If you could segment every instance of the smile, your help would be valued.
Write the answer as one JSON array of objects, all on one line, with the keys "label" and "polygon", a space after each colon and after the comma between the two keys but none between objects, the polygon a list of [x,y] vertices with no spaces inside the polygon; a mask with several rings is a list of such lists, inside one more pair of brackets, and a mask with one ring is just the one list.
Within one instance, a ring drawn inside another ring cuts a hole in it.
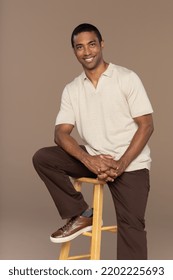
[{"label": "smile", "polygon": [[87,62],[92,62],[94,58],[95,57],[91,57],[89,58],[85,58],[83,59]]}]

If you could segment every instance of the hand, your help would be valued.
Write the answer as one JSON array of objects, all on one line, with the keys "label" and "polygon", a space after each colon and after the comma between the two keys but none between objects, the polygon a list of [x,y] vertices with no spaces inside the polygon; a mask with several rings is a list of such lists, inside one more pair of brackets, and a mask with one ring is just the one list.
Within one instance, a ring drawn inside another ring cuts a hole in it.
[{"label": "hand", "polygon": [[117,170],[115,170],[112,168],[104,172],[100,172],[98,175],[98,179],[103,180],[107,182],[110,182],[108,181],[112,182],[116,179],[118,175],[116,171]]},{"label": "hand", "polygon": [[[124,172],[127,166],[124,160],[120,159],[118,161],[111,159],[108,162],[107,160],[107,164],[109,168],[110,169],[105,170],[101,169],[99,173],[98,178],[99,179],[107,181],[111,181],[112,182],[119,176]],[[104,159],[108,159],[108,157],[103,155],[101,156],[106,158]]]},{"label": "hand", "polygon": [[97,171],[99,171],[98,178],[98,179],[106,181],[110,181],[113,182],[115,177],[116,177],[116,173],[114,169],[112,167],[112,163],[113,157],[110,155],[101,154],[100,157],[105,160],[104,161],[106,164],[107,169],[102,169],[102,168]]},{"label": "hand", "polygon": [[109,155],[103,156],[104,155],[99,155],[93,156],[86,154],[82,161],[83,163],[89,170],[98,175],[101,173],[99,172],[103,173],[109,170],[110,168],[110,163],[109,161],[113,159],[113,157]]}]

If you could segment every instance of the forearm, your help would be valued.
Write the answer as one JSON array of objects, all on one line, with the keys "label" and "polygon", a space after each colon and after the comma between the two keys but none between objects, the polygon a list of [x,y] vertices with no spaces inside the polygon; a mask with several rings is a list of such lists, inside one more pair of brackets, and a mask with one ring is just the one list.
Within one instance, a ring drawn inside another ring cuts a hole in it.
[{"label": "forearm", "polygon": [[153,131],[153,126],[151,125],[146,125],[139,127],[135,134],[129,146],[121,158],[121,161],[123,161],[126,167],[140,154],[147,143]]},{"label": "forearm", "polygon": [[72,136],[65,133],[58,133],[55,138],[55,143],[61,147],[69,154],[77,159],[82,162],[84,158],[85,156],[86,158],[88,154],[80,147],[78,143]]}]

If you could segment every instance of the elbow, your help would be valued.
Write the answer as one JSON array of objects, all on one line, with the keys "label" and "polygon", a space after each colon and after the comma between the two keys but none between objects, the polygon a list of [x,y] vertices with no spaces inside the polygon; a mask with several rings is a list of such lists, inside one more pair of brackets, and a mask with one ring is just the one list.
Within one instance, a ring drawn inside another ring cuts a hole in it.
[{"label": "elbow", "polygon": [[57,130],[55,130],[54,136],[54,140],[55,144],[60,145],[60,141],[59,134]]},{"label": "elbow", "polygon": [[59,144],[57,136],[54,136],[54,142],[56,145],[60,145]]},{"label": "elbow", "polygon": [[57,134],[55,135],[54,136],[54,142],[56,145],[60,146],[60,140]]}]

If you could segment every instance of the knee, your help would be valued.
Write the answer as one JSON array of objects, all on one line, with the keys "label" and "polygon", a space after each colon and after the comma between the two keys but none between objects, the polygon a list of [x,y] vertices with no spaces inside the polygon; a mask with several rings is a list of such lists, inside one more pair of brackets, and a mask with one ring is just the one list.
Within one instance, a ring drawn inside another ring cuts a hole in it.
[{"label": "knee", "polygon": [[144,231],[145,227],[145,220],[141,218],[137,217],[133,217],[133,219],[131,219],[130,224],[129,222],[130,227],[139,231]]},{"label": "knee", "polygon": [[129,213],[125,216],[121,216],[120,220],[119,218],[120,225],[124,227],[131,228],[135,229],[139,231],[143,231],[145,228],[145,220],[141,217],[139,217],[135,215],[130,215]]},{"label": "knee", "polygon": [[47,155],[46,157],[47,152],[47,148],[42,148],[40,149],[33,155],[32,160],[34,167],[36,168],[41,165],[46,161]]}]

